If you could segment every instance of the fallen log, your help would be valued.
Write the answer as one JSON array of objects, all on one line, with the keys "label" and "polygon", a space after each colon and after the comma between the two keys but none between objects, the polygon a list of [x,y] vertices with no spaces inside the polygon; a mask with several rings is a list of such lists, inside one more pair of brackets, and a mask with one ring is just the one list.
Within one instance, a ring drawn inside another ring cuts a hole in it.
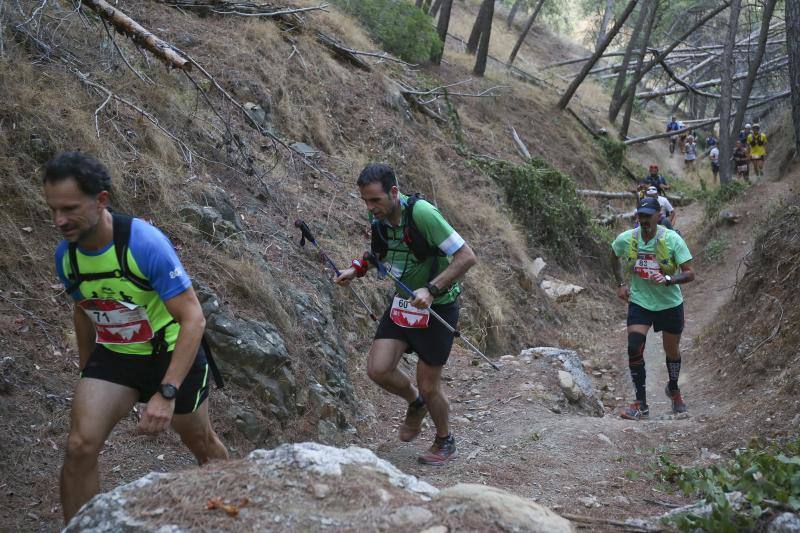
[{"label": "fallen log", "polygon": [[633,199],[638,198],[636,194],[632,192],[608,192],[606,191],[594,190],[579,189],[575,191],[579,196],[596,197],[606,198],[611,199]]},{"label": "fallen log", "polygon": [[510,129],[514,141],[518,151],[524,159],[531,159],[531,155],[526,145],[521,139],[517,133],[513,125]]},{"label": "fallen log", "polygon": [[127,36],[137,44],[148,50],[159,58],[169,67],[182,70],[191,70],[191,63],[178,53],[173,47],[150,32],[118,9],[112,6],[103,0],[83,0],[83,4],[89,7],[104,19],[109,21],[119,32]]},{"label": "fallen log", "polygon": [[335,56],[348,62],[360,69],[370,72],[372,69],[369,64],[368,64],[357,56],[352,50],[343,46],[337,41],[331,37],[321,32],[317,31],[315,35],[317,40],[327,48],[333,52]]},{"label": "fallen log", "polygon": [[636,216],[636,212],[637,211],[633,210],[628,212],[622,213],[616,213],[612,214],[604,215],[595,219],[595,223],[602,225],[609,225],[619,220],[631,220]]}]

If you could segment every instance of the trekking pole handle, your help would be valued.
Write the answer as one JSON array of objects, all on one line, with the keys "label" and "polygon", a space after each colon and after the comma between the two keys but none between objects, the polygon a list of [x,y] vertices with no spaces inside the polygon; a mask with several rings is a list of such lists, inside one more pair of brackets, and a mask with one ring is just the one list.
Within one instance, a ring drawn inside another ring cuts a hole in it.
[{"label": "trekking pole handle", "polygon": [[[333,261],[318,244],[310,229],[302,219],[295,219],[294,226],[301,230],[302,237],[300,243],[301,247],[305,245],[305,241],[308,240],[318,251],[322,259],[333,269],[337,276],[341,276],[341,272]],[[360,295],[356,292],[354,286],[348,285],[351,291],[368,313],[371,320],[378,321],[378,317],[374,314],[370,308]]]}]

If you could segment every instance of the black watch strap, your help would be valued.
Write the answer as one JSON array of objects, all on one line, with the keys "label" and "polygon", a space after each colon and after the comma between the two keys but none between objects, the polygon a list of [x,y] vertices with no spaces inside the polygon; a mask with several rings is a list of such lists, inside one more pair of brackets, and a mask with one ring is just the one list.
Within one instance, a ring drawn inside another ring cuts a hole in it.
[{"label": "black watch strap", "polygon": [[432,296],[437,297],[441,295],[442,293],[442,289],[441,289],[431,282],[430,282],[426,284],[426,287]]},{"label": "black watch strap", "polygon": [[158,391],[164,398],[168,400],[172,400],[176,398],[178,390],[178,388],[171,384],[167,383],[163,383],[159,385]]}]

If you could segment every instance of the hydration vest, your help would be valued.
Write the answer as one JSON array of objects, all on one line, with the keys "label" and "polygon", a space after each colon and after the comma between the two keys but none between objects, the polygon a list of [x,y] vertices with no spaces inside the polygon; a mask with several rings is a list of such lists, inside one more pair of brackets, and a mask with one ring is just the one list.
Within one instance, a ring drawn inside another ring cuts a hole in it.
[{"label": "hydration vest", "polygon": [[[430,260],[432,264],[429,276],[429,281],[436,277],[438,268],[437,258],[445,255],[438,247],[430,245],[425,237],[415,224],[413,217],[413,209],[416,202],[423,199],[418,192],[407,198],[401,224],[403,233],[402,240],[409,250],[420,263]],[[389,250],[388,230],[386,225],[376,218],[371,222],[371,250],[381,261],[385,260]],[[404,249],[393,249],[393,251],[405,251]]]},{"label": "hydration vest", "polygon": [[[117,213],[112,213],[112,220],[113,242],[118,268],[110,271],[91,273],[80,273],[77,257],[77,244],[70,242],[68,248],[69,272],[64,272],[68,282],[66,291],[69,295],[77,291],[82,282],[113,278],[126,280],[142,291],[155,291],[147,279],[141,277],[131,272],[127,259],[133,216]],[[155,332],[150,342],[152,346],[152,357],[162,356],[168,352],[168,345],[165,339],[167,328],[177,323],[172,319],[168,323]],[[205,336],[203,336],[201,342],[208,364],[218,388],[222,388],[224,384],[221,374],[214,360]]]},{"label": "hydration vest", "polygon": [[[660,268],[666,275],[671,275],[678,271],[679,267],[675,261],[670,251],[664,238],[668,229],[664,227],[658,224],[656,234],[655,255]],[[641,228],[637,227],[631,234],[629,253],[627,259],[627,271],[629,275],[633,274],[635,265],[638,258],[638,242]]]}]

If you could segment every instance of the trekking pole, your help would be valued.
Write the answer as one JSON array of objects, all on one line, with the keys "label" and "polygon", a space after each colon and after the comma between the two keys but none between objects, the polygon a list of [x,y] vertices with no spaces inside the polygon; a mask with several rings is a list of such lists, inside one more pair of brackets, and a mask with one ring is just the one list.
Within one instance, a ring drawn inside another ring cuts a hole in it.
[{"label": "trekking pole", "polygon": [[[341,273],[335,264],[317,242],[306,223],[302,219],[297,219],[294,224],[300,230],[302,235],[300,243],[301,248],[305,245],[306,240],[310,241],[319,252],[322,259],[326,263],[333,269],[337,276],[341,276]],[[361,296],[357,293],[352,285],[348,285],[352,293],[365,309],[373,321],[377,321],[378,319]]]},{"label": "trekking pole", "polygon": [[[430,314],[444,326],[454,337],[459,338],[471,349],[480,356],[487,361],[492,368],[498,371],[501,369],[484,354],[455,328],[451,325],[435,311],[429,307]],[[364,254],[364,258],[375,265],[378,271],[380,277],[388,277],[395,282],[396,285],[410,296],[414,297],[414,292],[386,267],[373,253],[368,252]]]}]

